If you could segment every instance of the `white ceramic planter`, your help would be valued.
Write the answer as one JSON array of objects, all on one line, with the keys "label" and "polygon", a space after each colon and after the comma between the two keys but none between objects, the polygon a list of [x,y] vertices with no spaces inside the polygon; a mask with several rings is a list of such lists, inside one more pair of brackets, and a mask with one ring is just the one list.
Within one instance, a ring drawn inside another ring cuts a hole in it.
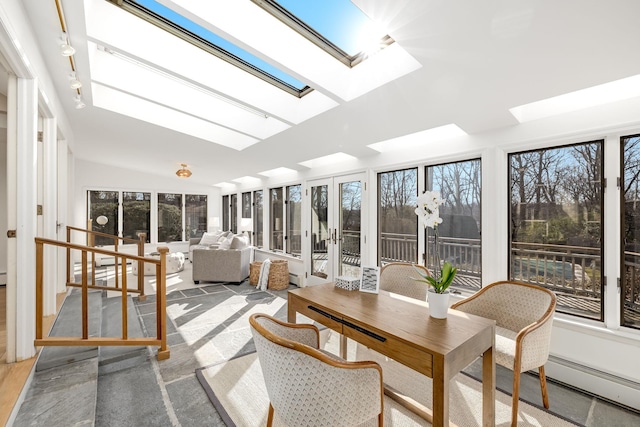
[{"label": "white ceramic planter", "polygon": [[445,319],[447,316],[449,305],[449,300],[450,294],[448,290],[444,293],[437,293],[431,289],[429,289],[428,294],[428,298],[429,312],[431,317],[441,319]]}]

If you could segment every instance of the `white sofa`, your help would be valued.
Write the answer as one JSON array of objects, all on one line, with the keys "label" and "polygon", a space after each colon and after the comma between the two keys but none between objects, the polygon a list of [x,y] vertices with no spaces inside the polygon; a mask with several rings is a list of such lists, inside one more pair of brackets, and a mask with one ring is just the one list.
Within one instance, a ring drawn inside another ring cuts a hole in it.
[{"label": "white sofa", "polygon": [[231,234],[230,236],[210,245],[194,244],[190,250],[192,254],[191,259],[193,264],[192,273],[192,279],[197,285],[200,281],[217,282],[229,282],[240,283],[249,276],[249,269],[252,248],[250,247],[248,237],[240,235],[235,235]]}]

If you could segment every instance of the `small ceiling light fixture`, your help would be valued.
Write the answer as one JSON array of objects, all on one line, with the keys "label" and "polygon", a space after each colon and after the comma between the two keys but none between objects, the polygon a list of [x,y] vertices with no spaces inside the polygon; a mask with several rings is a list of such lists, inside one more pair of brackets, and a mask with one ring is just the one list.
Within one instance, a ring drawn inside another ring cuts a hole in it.
[{"label": "small ceiling light fixture", "polygon": [[69,76],[69,80],[70,88],[73,89],[78,89],[82,87],[82,83],[77,77],[75,72],[71,72]]},{"label": "small ceiling light fixture", "polygon": [[70,45],[68,37],[66,32],[63,32],[59,40],[60,50],[61,55],[67,57],[74,55],[75,51],[75,49]]},{"label": "small ceiling light fixture", "polygon": [[76,109],[82,109],[86,107],[86,105],[82,99],[81,95],[79,94],[75,96],[74,100],[76,105],[75,106]]},{"label": "small ceiling light fixture", "polygon": [[176,175],[181,178],[187,178],[191,176],[192,174],[192,172],[188,169],[187,168],[187,164],[182,163],[181,166],[183,167],[177,171],[176,170]]}]

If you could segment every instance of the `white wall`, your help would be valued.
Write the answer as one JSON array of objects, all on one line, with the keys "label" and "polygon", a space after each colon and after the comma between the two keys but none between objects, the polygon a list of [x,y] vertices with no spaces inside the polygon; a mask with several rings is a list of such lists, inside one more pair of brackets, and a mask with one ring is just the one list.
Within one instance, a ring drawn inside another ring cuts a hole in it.
[{"label": "white wall", "polygon": [[6,128],[0,126],[0,208],[0,232],[0,258],[0,284],[6,284],[7,258],[7,238],[6,234],[7,226],[7,196],[6,151],[7,147],[6,140]]}]

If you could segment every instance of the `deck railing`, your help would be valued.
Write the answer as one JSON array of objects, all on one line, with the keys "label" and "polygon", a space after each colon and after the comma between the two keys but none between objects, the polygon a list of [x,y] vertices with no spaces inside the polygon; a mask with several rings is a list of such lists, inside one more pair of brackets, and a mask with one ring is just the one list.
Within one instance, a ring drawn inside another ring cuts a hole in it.
[{"label": "deck railing", "polygon": [[[167,247],[158,247],[159,258],[141,256],[103,249],[89,245],[83,245],[36,237],[36,338],[34,342],[35,346],[142,346],[147,345],[159,347],[157,356],[160,361],[170,357],[170,351],[166,342],[166,257],[169,250]],[[67,272],[67,286],[81,287],[81,336],[62,337],[58,336],[43,336],[43,316],[44,280],[55,281],[55,278],[44,278],[44,245],[67,249],[67,266],[71,265],[71,251],[79,251],[81,255],[80,283],[71,280],[70,266]],[[154,264],[156,273],[156,332],[153,338],[129,337],[128,326],[128,293],[137,293],[144,298],[144,263]],[[120,337],[89,337],[89,315],[88,293],[90,289],[117,291],[121,292],[121,315],[122,331]],[[116,271],[116,285],[111,287],[108,282],[98,286],[95,281],[95,255],[101,255],[114,258]],[[127,262],[138,262],[138,288],[128,288],[127,277]],[[87,236],[103,234],[88,231]],[[70,231],[68,227],[68,239]]]}]

